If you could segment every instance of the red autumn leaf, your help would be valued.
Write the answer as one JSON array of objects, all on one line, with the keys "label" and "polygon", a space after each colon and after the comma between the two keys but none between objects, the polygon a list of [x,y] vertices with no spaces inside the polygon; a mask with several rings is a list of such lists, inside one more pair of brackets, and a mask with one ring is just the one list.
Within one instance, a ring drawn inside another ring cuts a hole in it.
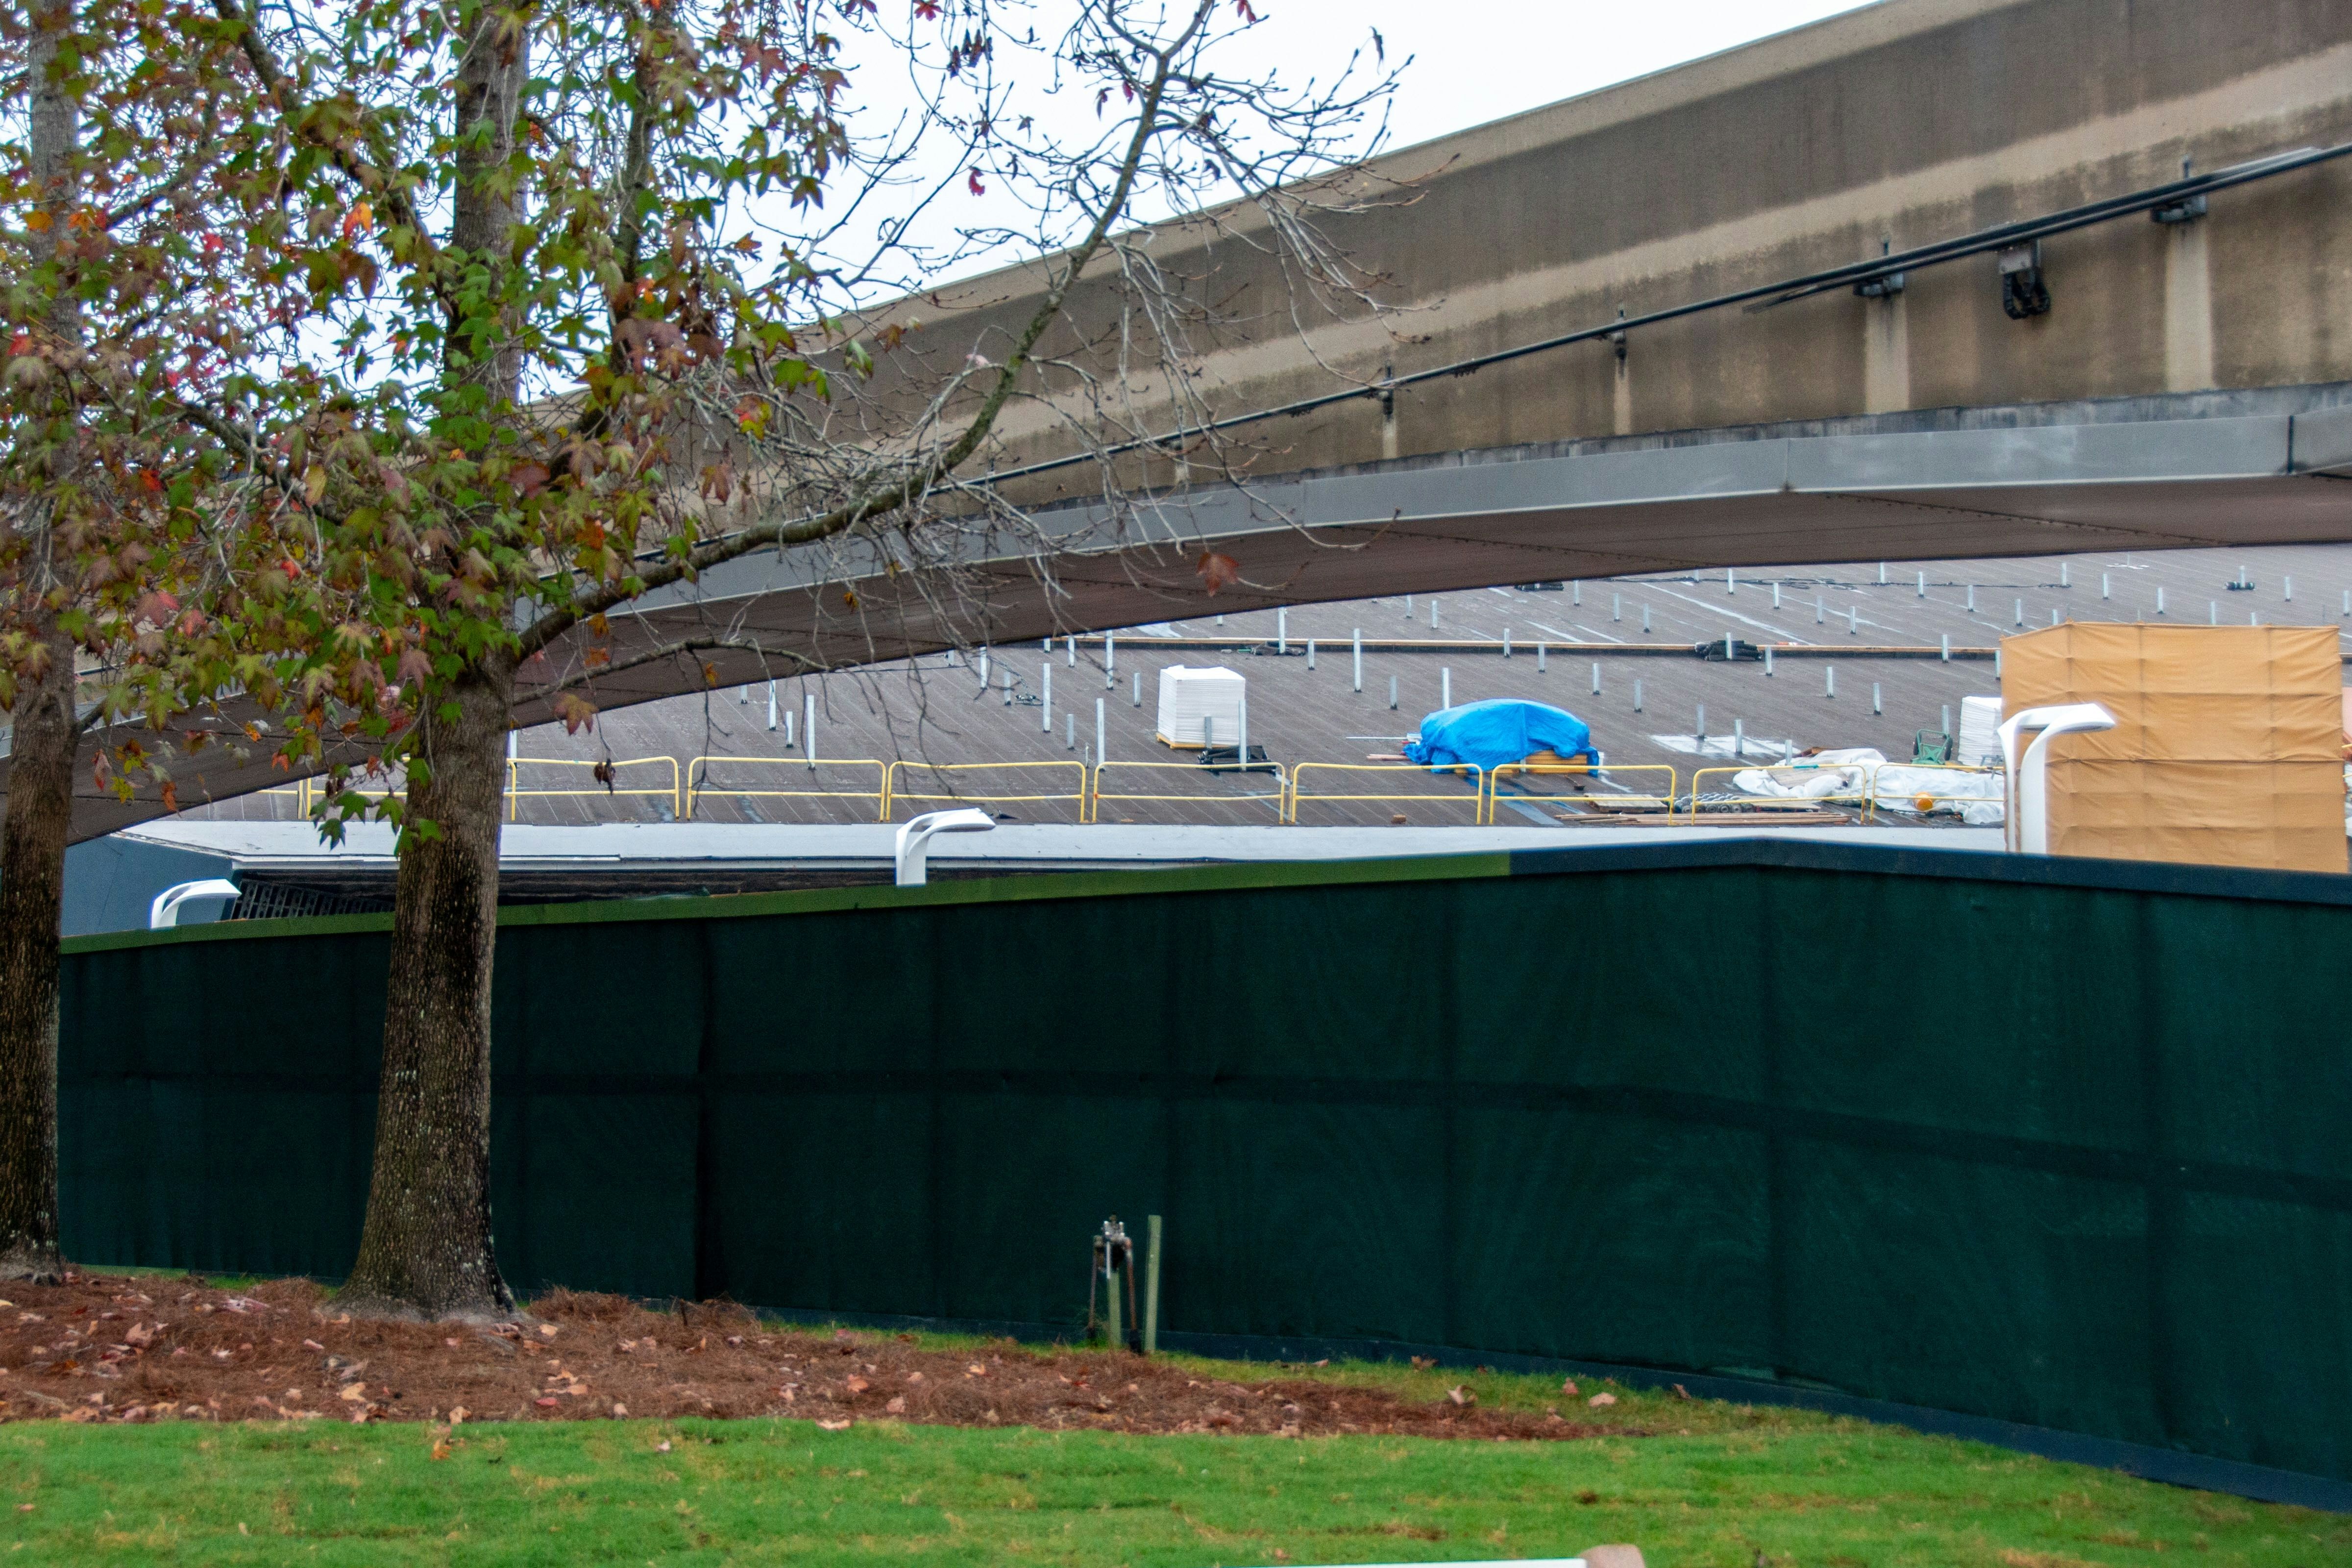
[{"label": "red autumn leaf", "polygon": [[1236,0],[1236,14],[1248,23],[1255,24],[1260,19],[1248,0]]},{"label": "red autumn leaf", "polygon": [[560,1402],[555,1397],[541,1397],[534,1401],[535,1405],[541,1408],[551,1409],[557,1408]]},{"label": "red autumn leaf", "polygon": [[175,784],[167,778],[161,785],[161,796],[163,804],[167,813],[176,813],[179,809]]},{"label": "red autumn leaf", "polygon": [[1238,563],[1231,556],[1217,552],[1205,552],[1199,558],[1195,567],[1209,595],[1213,595],[1225,586],[1238,580],[1239,574]]},{"label": "red autumn leaf", "polygon": [[526,497],[534,496],[545,488],[551,476],[546,465],[533,461],[518,465],[511,472],[510,478],[518,490]]},{"label": "red autumn leaf", "polygon": [[563,723],[568,734],[575,734],[585,729],[593,731],[597,708],[575,693],[564,691],[555,699],[552,705],[556,715]]},{"label": "red autumn leaf", "polygon": [[932,0],[917,0],[914,9],[918,18],[923,20],[936,20],[940,15],[939,5]]},{"label": "red autumn leaf", "polygon": [[982,179],[981,172],[976,166],[968,172],[968,187],[970,194],[975,196],[984,195],[986,188]]}]

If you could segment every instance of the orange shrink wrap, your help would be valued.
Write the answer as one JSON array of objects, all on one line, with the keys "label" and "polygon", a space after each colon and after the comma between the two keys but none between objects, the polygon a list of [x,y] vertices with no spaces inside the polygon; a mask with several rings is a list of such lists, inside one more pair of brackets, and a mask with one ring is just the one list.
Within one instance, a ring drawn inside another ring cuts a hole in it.
[{"label": "orange shrink wrap", "polygon": [[2098,702],[2117,718],[2113,731],[2063,735],[2052,742],[2048,784],[2053,854],[2346,872],[2344,679],[2336,631],[2329,627],[2215,627],[2071,623],[2002,640],[2003,715],[2049,704]]}]

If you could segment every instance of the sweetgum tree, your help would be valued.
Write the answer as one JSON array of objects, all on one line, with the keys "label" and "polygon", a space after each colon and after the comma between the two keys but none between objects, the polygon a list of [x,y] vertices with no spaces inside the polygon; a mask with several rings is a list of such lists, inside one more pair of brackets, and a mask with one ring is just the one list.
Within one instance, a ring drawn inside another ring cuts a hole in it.
[{"label": "sweetgum tree", "polygon": [[[348,1301],[363,1310],[460,1317],[512,1310],[492,1249],[488,1184],[490,1006],[503,762],[522,672],[571,725],[593,722],[595,675],[615,667],[606,616],[746,553],[872,544],[917,571],[954,555],[934,541],[1022,519],[971,467],[1014,399],[1046,399],[1077,450],[1110,454],[1135,433],[1096,362],[1050,384],[1040,356],[1089,268],[1118,296],[1180,427],[1186,419],[1184,291],[1152,267],[1136,223],[1215,197],[1240,210],[1318,287],[1361,290],[1306,221],[1318,196],[1302,184],[1363,142],[1387,79],[1297,88],[1219,66],[1256,17],[1245,0],[1055,0],[1065,27],[1040,41],[1033,8],[919,0],[887,18],[874,0],[304,0],[284,5],[212,0],[247,81],[307,299],[298,362],[257,399],[256,448],[317,542],[316,570],[240,597],[223,635],[257,658],[311,626],[292,747],[316,761],[348,736],[382,742],[383,794],[337,763],[323,827],[371,812],[396,822],[400,850],[373,1180]],[[1042,289],[1009,333],[988,343],[927,353],[889,301],[987,258],[1042,258]],[[626,656],[671,659],[756,641],[721,628]],[[236,428],[235,408],[199,408],[207,427]]]},{"label": "sweetgum tree", "polygon": [[[48,1277],[58,1268],[56,1115],[59,927],[64,862],[77,780],[87,761],[94,788],[151,786],[173,805],[173,756],[213,739],[245,745],[259,733],[173,723],[232,689],[252,705],[278,698],[278,677],[318,640],[251,598],[257,574],[282,584],[310,548],[256,448],[258,388],[244,366],[304,308],[272,238],[279,193],[256,168],[250,84],[229,30],[208,7],[140,0],[37,0],[30,11],[0,16],[0,707],[8,710],[6,803],[0,826],[0,1278]],[[224,603],[240,614],[234,629],[206,612]]]}]

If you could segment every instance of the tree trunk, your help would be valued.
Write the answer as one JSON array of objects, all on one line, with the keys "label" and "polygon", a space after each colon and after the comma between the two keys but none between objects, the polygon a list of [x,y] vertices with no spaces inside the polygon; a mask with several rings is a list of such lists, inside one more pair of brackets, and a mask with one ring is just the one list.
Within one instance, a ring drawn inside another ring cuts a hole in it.
[{"label": "tree trunk", "polygon": [[[491,980],[498,899],[499,816],[512,706],[514,663],[502,650],[468,663],[445,696],[458,708],[453,721],[432,716],[444,693],[429,700],[415,739],[428,778],[409,787],[411,815],[437,827],[437,837],[405,836],[396,886],[374,1163],[359,1254],[342,1294],[346,1304],[364,1311],[433,1317],[509,1316],[515,1304],[494,1260],[489,1191]],[[479,8],[455,80],[456,176],[451,194],[451,245],[492,272],[488,341],[476,331],[486,323],[453,318],[442,375],[445,386],[479,386],[492,421],[504,421],[520,393],[520,357],[499,330],[511,228],[521,214],[520,192],[507,182],[529,70],[529,9]]]},{"label": "tree trunk", "polygon": [[489,1195],[490,991],[497,911],[499,817],[512,693],[512,666],[500,655],[461,674],[449,696],[459,710],[453,723],[425,717],[417,750],[431,770],[426,783],[411,784],[411,810],[439,826],[439,837],[408,843],[398,869],[373,1171],[358,1258],[342,1294],[344,1304],[363,1310],[436,1318],[509,1315],[515,1304],[493,1258]]},{"label": "tree trunk", "polygon": [[[58,1221],[57,1096],[60,928],[65,853],[69,834],[75,752],[76,647],[57,630],[49,597],[58,592],[50,510],[37,503],[27,509],[21,524],[37,529],[18,571],[16,611],[47,655],[44,668],[19,680],[11,740],[8,795],[0,828],[0,1279],[51,1279],[61,1274]],[[48,222],[28,236],[28,250],[37,268],[53,261],[79,195],[79,105],[56,79],[60,44],[76,25],[71,0],[36,0],[27,55],[29,169]],[[81,322],[72,292],[59,286],[47,313],[47,327],[63,342],[79,341]]]},{"label": "tree trunk", "polygon": [[60,920],[77,738],[74,721],[75,646],[54,635],[46,639],[50,663],[37,679],[22,682],[16,709],[5,821],[0,821],[0,1279],[54,1281],[62,1275],[58,1231],[57,1110]]}]

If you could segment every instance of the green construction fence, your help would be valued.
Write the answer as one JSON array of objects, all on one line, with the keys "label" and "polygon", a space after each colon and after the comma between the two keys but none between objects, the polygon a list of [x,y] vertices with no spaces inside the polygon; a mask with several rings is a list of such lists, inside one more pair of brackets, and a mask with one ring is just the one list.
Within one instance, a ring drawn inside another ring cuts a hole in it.
[{"label": "green construction fence", "polygon": [[[2345,1042],[2352,897],[2347,879],[1741,841],[1333,865],[1235,868],[509,910],[498,936],[493,1192],[500,1260],[510,1281],[835,1313],[1073,1326],[1083,1310],[1087,1237],[1108,1215],[1167,1216],[1163,1323],[1196,1334],[1426,1344],[1780,1380],[2342,1479],[2352,1477],[2352,1074]],[[387,921],[370,916],[220,925],[68,942],[61,1054],[64,1227],[69,1253],[90,1261],[339,1277],[355,1247],[372,1142]]]}]

